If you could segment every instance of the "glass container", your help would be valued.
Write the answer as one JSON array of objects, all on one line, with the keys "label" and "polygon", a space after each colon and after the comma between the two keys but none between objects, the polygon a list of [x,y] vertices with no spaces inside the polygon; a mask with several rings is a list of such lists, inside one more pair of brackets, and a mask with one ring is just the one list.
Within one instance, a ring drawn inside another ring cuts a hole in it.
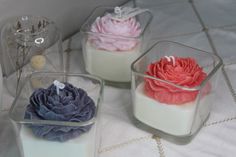
[{"label": "glass container", "polygon": [[149,37],[149,25],[151,21],[152,17],[151,13],[146,9],[142,9],[123,7],[125,8],[117,7],[99,7],[94,10],[85,23],[81,26],[81,32],[83,36],[82,42],[83,54],[85,64],[85,68],[88,73],[96,75],[104,79],[106,84],[115,86],[120,87],[129,87],[131,79],[131,72],[130,67],[132,62],[140,56],[147,46]]},{"label": "glass container", "polygon": [[159,136],[170,140],[177,143],[188,143],[200,129],[209,116],[216,92],[217,78],[219,72],[223,61],[218,57],[211,53],[200,50],[177,43],[168,41],[162,41],[157,43],[136,60],[132,65],[132,91],[133,113],[139,127],[145,130],[147,130]]},{"label": "glass container", "polygon": [[2,98],[3,86],[3,82],[2,84],[3,78],[1,65],[0,63],[0,111],[1,111],[3,107],[2,102]]},{"label": "glass container", "polygon": [[[9,113],[10,118],[15,127],[14,126],[18,139],[18,145],[21,151],[21,157],[66,157],[70,156],[93,157],[97,157],[98,147],[100,142],[99,135],[99,120],[103,89],[103,81],[97,77],[84,74],[78,74],[43,72],[38,72],[30,74],[25,80],[17,96],[14,101]],[[45,89],[54,88],[54,90],[50,91],[50,95]],[[55,77],[59,82],[60,85],[55,84]],[[36,82],[32,83],[32,80],[41,80],[41,82]],[[77,88],[76,90],[69,85],[68,83]],[[64,84],[64,87],[60,86]]]},{"label": "glass container", "polygon": [[61,38],[61,34],[54,22],[44,17],[32,16],[20,16],[15,18],[9,19],[7,23],[3,27],[1,33],[2,60],[3,73],[6,77],[6,86],[9,92],[14,96],[15,96],[23,81],[27,75],[33,72],[45,71],[49,71],[54,72],[63,71],[63,62]]}]

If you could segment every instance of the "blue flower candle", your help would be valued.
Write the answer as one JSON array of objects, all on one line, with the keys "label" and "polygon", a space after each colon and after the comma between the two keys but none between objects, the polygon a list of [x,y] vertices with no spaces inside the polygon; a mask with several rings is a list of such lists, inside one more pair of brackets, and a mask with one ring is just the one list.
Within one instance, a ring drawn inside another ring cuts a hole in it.
[{"label": "blue flower candle", "polygon": [[[94,117],[96,108],[94,102],[87,94],[87,92],[80,88],[75,87],[68,83],[64,83],[64,87],[58,94],[56,85],[53,84],[46,89],[40,88],[34,91],[30,98],[30,103],[27,107],[26,113],[25,114],[25,118],[30,120],[34,119],[51,120],[61,121],[80,122],[88,121]],[[91,128],[91,125],[75,127],[62,126],[44,125],[30,125],[35,136],[42,138],[55,141],[66,141],[70,139],[78,136],[87,131]]]}]

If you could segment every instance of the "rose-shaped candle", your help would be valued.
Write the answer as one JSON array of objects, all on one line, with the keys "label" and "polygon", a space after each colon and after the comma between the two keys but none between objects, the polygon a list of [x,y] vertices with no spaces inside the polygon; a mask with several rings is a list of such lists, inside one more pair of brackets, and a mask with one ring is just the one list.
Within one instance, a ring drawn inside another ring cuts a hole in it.
[{"label": "rose-shaped candle", "polygon": [[[144,31],[147,25],[149,24],[150,16],[144,16],[149,20],[142,20],[145,21],[149,21],[146,23],[141,23],[138,19],[143,19],[142,14],[147,14],[146,10],[125,7],[125,8],[117,7],[111,11],[108,9],[102,8],[98,8],[94,11],[94,15],[91,15],[87,23],[82,26],[82,33],[84,30],[83,51],[86,71],[92,74],[99,76],[105,80],[114,84],[130,83],[131,77],[131,73],[130,66],[133,61],[141,54],[141,48],[144,48],[143,39]],[[94,18],[97,10],[99,12],[104,9],[104,15]],[[91,22],[87,30],[84,28]]]},{"label": "rose-shaped candle", "polygon": [[[46,89],[40,88],[34,91],[30,98],[30,103],[27,107],[25,115],[25,119],[29,119],[32,120],[36,119],[43,120],[66,121],[73,122],[86,122],[94,117],[96,108],[94,102],[87,94],[83,89],[74,87],[74,86],[68,83],[64,83],[65,87],[59,91],[58,91],[57,87],[53,84]],[[91,128],[91,125],[86,126],[74,127],[64,126],[42,125],[34,125],[30,125],[34,134],[39,137],[42,138],[55,141],[66,141],[70,139],[78,136],[87,131]]]},{"label": "rose-shaped candle", "polygon": [[112,14],[106,14],[105,16],[97,18],[91,27],[91,32],[103,34],[109,36],[103,36],[93,35],[89,37],[89,41],[91,45],[99,49],[104,50],[118,52],[124,52],[128,51],[132,49],[138,44],[137,40],[122,38],[122,36],[125,37],[137,37],[139,36],[141,32],[140,23],[133,17],[130,18],[125,20],[117,20],[113,18]]},{"label": "rose-shaped candle", "polygon": [[[207,75],[200,66],[199,66],[194,58],[185,58],[170,56],[171,57],[166,56],[160,60],[150,64],[146,72],[147,75],[155,77],[161,80],[164,80],[177,85],[189,88],[198,87],[202,82],[202,81],[206,79]],[[167,83],[147,78],[145,81],[145,93],[149,96],[153,98],[162,103],[180,105],[185,103],[190,102],[195,100],[198,93],[198,90],[193,91],[189,91],[179,88]],[[209,92],[209,83],[203,92]]]}]

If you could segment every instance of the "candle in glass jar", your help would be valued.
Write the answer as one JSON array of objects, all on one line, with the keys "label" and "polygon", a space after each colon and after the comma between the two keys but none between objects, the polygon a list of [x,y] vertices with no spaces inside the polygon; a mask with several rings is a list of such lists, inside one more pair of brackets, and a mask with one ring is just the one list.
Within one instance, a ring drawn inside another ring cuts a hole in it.
[{"label": "candle in glass jar", "polygon": [[[21,127],[20,136],[22,140],[22,145],[25,157],[31,157],[33,153],[35,157],[53,157],[51,156],[60,157],[74,156],[93,157],[94,155],[94,147],[91,145],[94,145],[95,133],[96,130],[93,124],[82,126],[66,126],[46,125],[29,124]],[[46,89],[40,88],[34,91],[30,98],[29,104],[26,109],[25,115],[25,119],[34,120],[45,120],[77,122],[85,122],[91,119],[95,116],[95,112],[96,108],[94,102],[87,94],[83,89],[75,87],[71,84],[67,83],[62,83],[55,80],[53,84]]]},{"label": "candle in glass jar", "polygon": [[[86,68],[88,72],[99,76],[107,80],[119,82],[129,82],[131,78],[131,73],[130,66],[133,61],[140,55],[139,47],[139,41],[134,38],[139,36],[141,32],[140,24],[134,17],[124,20],[115,20],[112,14],[106,14],[105,16],[97,18],[91,27],[91,31],[94,33],[101,33],[101,35],[90,35],[87,42],[86,47],[86,54],[87,58],[86,63]],[[103,36],[102,34],[107,34],[107,36]]]},{"label": "candle in glass jar", "polygon": [[[128,84],[131,80],[131,71],[130,67],[133,61],[141,55],[142,51],[146,45],[143,39],[144,33],[151,19],[151,15],[145,13],[150,13],[146,11],[148,10],[138,8],[122,7],[117,7],[113,8],[97,8],[86,23],[82,27],[81,29],[85,36],[83,42],[83,53],[85,64],[86,71],[90,73],[98,76],[111,83],[116,84]],[[105,13],[101,16],[99,18],[95,12],[101,13],[101,9]]]},{"label": "candle in glass jar", "polygon": [[[189,88],[193,88],[200,85],[206,78],[207,74],[203,70],[196,62],[193,58],[185,58],[170,56],[166,56],[157,61],[149,64],[146,72],[146,75],[154,77],[160,79],[157,80],[149,78],[145,78],[143,83],[140,83],[137,87],[135,91],[134,98],[134,114],[137,119],[152,127],[162,131],[166,133],[178,136],[190,135],[193,126],[194,121],[195,125],[199,127],[205,119],[205,117],[200,117],[203,115],[208,115],[209,109],[208,97],[210,92],[210,84],[208,84],[202,89],[201,93],[202,97],[198,103],[197,98],[199,90],[192,90],[184,89],[183,87]],[[197,111],[197,103],[201,104],[200,105],[201,112]],[[174,85],[179,85],[179,87]],[[207,112],[203,114],[202,112]]]}]

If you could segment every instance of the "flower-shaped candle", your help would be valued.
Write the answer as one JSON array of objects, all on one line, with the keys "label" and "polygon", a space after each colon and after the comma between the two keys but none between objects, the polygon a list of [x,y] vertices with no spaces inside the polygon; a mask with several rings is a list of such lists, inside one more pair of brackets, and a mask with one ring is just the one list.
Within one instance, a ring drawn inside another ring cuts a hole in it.
[{"label": "flower-shaped candle", "polygon": [[133,78],[132,83],[132,88],[134,112],[136,119],[153,128],[160,132],[177,137],[179,136],[184,137],[189,137],[195,134],[206,120],[210,112],[210,107],[212,103],[215,88],[216,74],[222,63],[218,57],[208,53],[176,43],[165,41],[166,42],[161,42],[155,45],[132,64],[132,74]]},{"label": "flower-shaped candle", "polygon": [[91,32],[96,33],[115,35],[113,37],[93,36],[89,36],[89,41],[91,45],[92,46],[97,48],[98,49],[108,51],[114,51],[118,53],[120,53],[134,49],[138,45],[138,41],[136,40],[130,40],[117,38],[116,36],[121,36],[134,37],[138,37],[141,33],[141,26],[139,22],[133,17],[130,18],[125,20],[118,20],[114,19],[113,15],[108,13],[105,16],[97,18],[91,27]]},{"label": "flower-shaped candle", "polygon": [[[30,98],[30,103],[27,107],[25,118],[30,120],[34,119],[53,120],[59,121],[82,122],[90,120],[94,117],[96,108],[94,102],[87,94],[87,92],[80,88],[77,88],[72,85],[68,83],[64,83],[65,87],[57,93],[57,88],[54,84],[46,89],[40,88],[34,91]],[[91,128],[91,125],[84,126],[78,127],[72,127],[45,125],[40,126],[38,125],[30,125],[33,131],[36,136],[50,140],[57,141],[66,141],[70,139],[78,136],[87,131]]]},{"label": "flower-shaped candle", "polygon": [[[101,7],[103,8],[97,8],[94,12],[89,18],[87,22],[82,26],[83,38],[83,53],[87,72],[94,74],[99,76],[107,81],[115,83],[125,83],[130,82],[131,78],[131,73],[130,66],[133,61],[140,55],[142,51],[145,47],[143,41],[144,36],[147,32],[146,29],[150,22],[151,18],[150,13],[143,9],[134,8],[130,8],[124,7],[125,8],[117,7],[114,9]],[[105,14],[101,15],[101,10]],[[97,17],[98,13],[102,16]]]},{"label": "flower-shaped candle", "polygon": [[[103,83],[99,78],[93,76],[80,74],[50,73],[34,73],[28,77],[25,83],[22,87],[12,106],[10,113],[11,120],[22,127],[15,127],[19,133],[19,137],[22,145],[24,156],[29,157],[55,156],[60,157],[75,156],[79,154],[86,157],[92,157],[96,156],[97,148],[97,139],[96,134],[99,110],[99,105],[101,98]],[[40,83],[37,90],[32,84],[32,80],[43,79],[48,81]],[[60,81],[52,81],[56,78]]]},{"label": "flower-shaped candle", "polygon": [[[171,56],[166,56],[160,60],[150,64],[146,72],[147,75],[155,77],[159,79],[167,81],[177,85],[183,86],[189,88],[193,88],[200,85],[202,81],[206,79],[207,75],[200,66],[199,66],[194,58],[182,58]],[[147,78],[144,85],[146,95],[153,98],[162,103],[180,105],[186,103],[191,102],[195,100],[199,91],[198,90],[194,91],[187,91],[166,83]],[[209,92],[209,84],[204,88],[208,88],[202,92]]]}]

